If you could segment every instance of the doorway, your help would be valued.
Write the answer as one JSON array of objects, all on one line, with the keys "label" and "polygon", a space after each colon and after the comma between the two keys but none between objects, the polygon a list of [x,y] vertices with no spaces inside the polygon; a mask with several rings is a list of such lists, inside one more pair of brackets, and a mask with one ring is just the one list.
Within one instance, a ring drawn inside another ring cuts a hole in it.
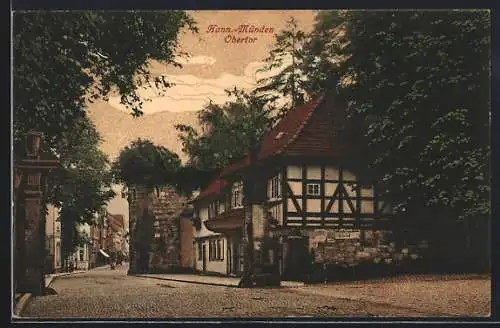
[{"label": "doorway", "polygon": [[204,242],[202,248],[202,253],[203,257],[202,258],[202,263],[203,271],[206,271],[207,269],[207,263],[206,250],[206,246]]},{"label": "doorway", "polygon": [[283,250],[283,271],[282,278],[289,280],[303,280],[305,272],[308,266],[308,260],[309,256],[308,247],[308,238],[300,236],[290,236],[287,241],[285,246]]}]

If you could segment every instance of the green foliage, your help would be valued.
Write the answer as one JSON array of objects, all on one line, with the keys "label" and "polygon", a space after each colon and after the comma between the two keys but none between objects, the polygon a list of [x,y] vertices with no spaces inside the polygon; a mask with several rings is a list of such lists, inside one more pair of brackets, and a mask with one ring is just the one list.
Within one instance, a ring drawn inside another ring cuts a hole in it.
[{"label": "green foliage", "polygon": [[62,252],[71,252],[79,242],[76,228],[83,223],[92,224],[96,213],[115,195],[111,188],[112,178],[107,157],[99,148],[101,140],[99,134],[94,125],[86,116],[76,121],[72,130],[64,133],[57,143],[57,149],[61,149],[58,155],[61,167],[49,176],[50,182],[46,200],[60,209],[60,215],[62,235]]},{"label": "green foliage", "polygon": [[332,87],[329,82],[332,72],[338,72],[340,64],[344,59],[342,52],[343,47],[347,41],[344,31],[347,23],[347,11],[335,10],[330,11],[323,11],[317,14],[313,30],[308,35],[302,50],[303,54],[303,59],[301,65],[301,69],[304,73],[305,77],[302,86],[305,92],[311,97],[317,96]]},{"label": "green foliage", "polygon": [[76,121],[82,117],[87,103],[115,92],[121,97],[121,103],[129,107],[134,115],[140,115],[142,102],[137,93],[138,88],[153,85],[163,89],[171,85],[165,77],[153,76],[149,70],[149,60],[154,59],[167,64],[178,65],[175,61],[175,56],[178,49],[178,33],[185,27],[197,31],[193,21],[185,12],[179,11],[151,12],[137,12],[133,11],[121,12],[89,11],[85,12],[34,12],[14,13],[13,45],[14,65],[13,69],[14,107],[14,139],[18,141],[20,136],[31,128],[44,133],[49,146],[53,147],[61,136],[72,129]]},{"label": "green foliage", "polygon": [[276,35],[276,41],[274,47],[270,52],[268,57],[265,59],[266,65],[257,72],[269,72],[277,69],[280,72],[275,75],[258,80],[259,87],[255,90],[258,92],[273,92],[285,97],[290,98],[290,102],[286,104],[282,110],[283,113],[288,109],[304,103],[305,95],[304,96],[303,66],[304,54],[303,49],[306,39],[306,34],[298,28],[296,19],[292,17],[287,21],[286,28]]},{"label": "green foliage", "polygon": [[394,201],[394,210],[414,216],[438,215],[442,217],[459,218],[490,214],[489,198],[490,183],[489,166],[490,46],[490,16],[489,11],[471,11],[354,11],[347,14],[347,38],[350,44],[339,53],[348,59],[339,66],[343,77],[349,77],[354,83],[344,85],[342,93],[349,104],[348,109],[351,119],[364,123],[359,126],[363,136],[359,141],[358,149],[362,149],[352,161],[371,167],[372,181]]},{"label": "green foliage", "polygon": [[176,184],[177,192],[185,196],[190,197],[193,191],[200,188],[203,189],[217,176],[218,170],[213,170],[199,169],[191,165],[185,165],[179,169],[176,175]]},{"label": "green foliage", "polygon": [[116,182],[128,185],[143,185],[152,188],[165,185],[175,185],[177,180],[176,175],[181,167],[181,162],[178,155],[161,146],[155,145],[150,140],[143,140],[139,138],[121,150],[117,159],[113,162],[112,167],[113,174]]},{"label": "green foliage", "polygon": [[257,95],[257,93],[247,93],[237,88],[225,91],[234,99],[227,102],[222,106],[210,103],[200,112],[199,121],[203,129],[202,135],[192,127],[178,124],[176,128],[180,133],[179,137],[183,145],[183,149],[190,157],[189,165],[203,171],[208,171],[222,168],[244,157],[250,148],[260,143],[264,135],[273,123],[271,115],[275,108],[272,104],[274,97],[267,95]]},{"label": "green foliage", "polygon": [[114,194],[110,187],[112,181],[107,158],[98,148],[100,140],[98,132],[85,115],[85,108],[88,103],[100,98],[106,99],[111,93],[121,97],[121,102],[136,116],[141,115],[142,102],[137,92],[140,87],[155,86],[161,90],[172,86],[165,77],[152,75],[149,69],[149,60],[154,59],[166,64],[179,65],[175,61],[175,55],[182,54],[178,50],[178,35],[185,26],[192,31],[197,31],[193,21],[184,11],[153,12],[33,12],[15,13],[13,19],[13,53],[14,57],[13,78],[14,105],[13,118],[13,138],[16,151],[21,149],[22,135],[32,129],[44,133],[45,150],[54,152],[61,160],[62,167],[51,176],[50,189],[47,194],[47,201],[61,208],[63,256],[69,255],[79,241],[76,227],[82,223],[92,223],[95,214]]}]

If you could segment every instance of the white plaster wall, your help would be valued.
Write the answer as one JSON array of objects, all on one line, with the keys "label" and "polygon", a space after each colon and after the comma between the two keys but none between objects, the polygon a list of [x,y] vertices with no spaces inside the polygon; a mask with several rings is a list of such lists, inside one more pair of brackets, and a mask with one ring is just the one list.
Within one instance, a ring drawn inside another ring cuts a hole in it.
[{"label": "white plaster wall", "polygon": [[355,175],[352,172],[345,170],[343,172],[343,180],[346,181],[355,181],[356,179]]},{"label": "white plaster wall", "polygon": [[374,204],[372,200],[362,200],[361,203],[361,212],[364,213],[373,213],[374,211]]},{"label": "white plaster wall", "polygon": [[287,167],[287,176],[288,178],[292,178],[301,179],[302,177],[302,168],[299,166],[290,165],[288,166]]},{"label": "white plaster wall", "polygon": [[310,212],[320,212],[322,211],[321,206],[321,200],[319,199],[308,199],[306,200],[307,204],[307,211]]},{"label": "white plaster wall", "polygon": [[374,193],[373,192],[373,188],[362,188],[361,187],[360,192],[361,197],[373,197]]},{"label": "white plaster wall", "polygon": [[200,230],[195,230],[195,236],[196,238],[209,236],[216,235],[218,234],[211,231],[206,228],[203,222],[207,220],[208,220],[208,205],[203,204],[199,204],[200,208],[199,212],[200,218],[202,222]]},{"label": "white plaster wall", "polygon": [[339,183],[334,183],[326,182],[325,185],[325,195],[326,197],[330,197],[333,196],[334,193],[337,188],[338,184]]},{"label": "white plaster wall", "polygon": [[[288,212],[296,212],[296,209],[294,204],[292,200],[293,199],[288,198],[287,202],[287,206]],[[300,208],[301,211],[302,209],[302,199],[296,199],[297,202]]]},{"label": "white plaster wall", "polygon": [[46,223],[45,228],[47,236],[48,235],[56,234],[60,234],[60,230],[61,226],[59,220],[58,222],[59,213],[59,209],[50,204],[47,205]]},{"label": "white plaster wall", "polygon": [[307,179],[321,179],[321,167],[319,166],[307,166],[306,170],[307,174]]},{"label": "white plaster wall", "polygon": [[275,219],[277,219],[280,224],[282,224],[283,220],[283,210],[282,212],[283,207],[281,203],[280,203],[269,208],[269,210]]},{"label": "white plaster wall", "polygon": [[298,196],[302,195],[302,184],[301,182],[297,182],[293,181],[294,182],[288,182],[291,189],[294,195],[298,195]]},{"label": "white plaster wall", "polygon": [[330,180],[338,180],[339,176],[339,172],[338,169],[332,166],[327,166],[325,169],[325,179]]},{"label": "white plaster wall", "polygon": [[[209,261],[209,240],[204,240],[203,242],[205,246],[206,253],[205,255],[207,260],[206,265],[206,271],[211,272],[215,272],[223,274],[227,274],[227,246],[228,242],[225,237],[220,237],[223,241],[222,253],[224,258],[220,260]],[[195,265],[195,269],[201,271],[203,270],[203,260],[198,260],[199,256],[198,251],[198,246],[197,242],[194,246],[196,250],[195,253],[196,258]]]}]

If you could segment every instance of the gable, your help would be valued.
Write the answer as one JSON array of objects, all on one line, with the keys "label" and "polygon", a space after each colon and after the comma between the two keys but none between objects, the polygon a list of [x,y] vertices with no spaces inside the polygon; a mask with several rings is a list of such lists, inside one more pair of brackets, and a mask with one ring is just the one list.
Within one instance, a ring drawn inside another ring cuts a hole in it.
[{"label": "gable", "polygon": [[347,149],[347,144],[348,140],[343,140],[335,132],[344,120],[343,116],[344,112],[341,107],[337,105],[332,97],[328,97],[316,108],[298,135],[287,147],[283,153],[287,155],[296,156],[331,157],[342,157]]}]

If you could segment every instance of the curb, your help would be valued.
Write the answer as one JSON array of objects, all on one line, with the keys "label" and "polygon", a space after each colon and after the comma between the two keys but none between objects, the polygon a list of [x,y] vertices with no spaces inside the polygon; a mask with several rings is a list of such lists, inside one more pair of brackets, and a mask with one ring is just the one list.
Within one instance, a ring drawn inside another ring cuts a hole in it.
[{"label": "curb", "polygon": [[[14,316],[17,318],[21,318],[20,314],[24,309],[32,296],[32,294],[30,293],[24,293],[19,299],[17,303],[15,303],[14,308]],[[72,272],[64,273],[48,276],[48,281],[46,281],[45,288],[47,288],[59,277],[64,276],[81,273],[88,272],[86,271],[76,271]]]},{"label": "curb", "polygon": [[[238,285],[233,285],[218,283],[205,282],[179,279],[169,278],[158,277],[140,274],[135,274],[131,276],[134,276],[142,278],[147,278],[160,280],[171,281],[182,282],[187,283],[198,284],[209,285],[226,287],[239,288]],[[278,288],[286,288],[303,287],[304,285],[303,283],[297,282],[292,282],[282,281],[280,287]]]},{"label": "curb", "polygon": [[47,283],[46,281],[46,288],[50,286],[57,278],[74,274],[84,273],[88,271],[89,270],[79,270],[81,271],[76,271],[64,273],[59,274],[50,276],[49,276],[48,280],[49,279]]},{"label": "curb", "polygon": [[20,314],[25,307],[32,295],[31,293],[26,293],[22,295],[19,300],[15,305],[14,310],[14,316],[19,318],[20,316]]},{"label": "curb", "polygon": [[238,288],[238,286],[236,285],[231,285],[218,283],[204,282],[188,280],[175,279],[171,278],[167,278],[157,277],[146,275],[138,274],[130,275],[132,276],[137,276],[135,277],[154,279],[158,280],[171,281],[188,283],[197,284],[198,284],[227,287],[234,288]]}]

